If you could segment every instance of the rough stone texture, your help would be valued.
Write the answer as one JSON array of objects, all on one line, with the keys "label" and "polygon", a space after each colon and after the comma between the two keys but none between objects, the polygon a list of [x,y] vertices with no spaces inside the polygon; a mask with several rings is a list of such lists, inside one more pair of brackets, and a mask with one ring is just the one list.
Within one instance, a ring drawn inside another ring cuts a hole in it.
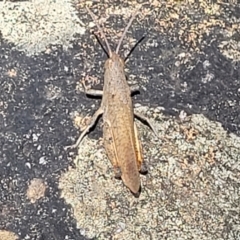
[{"label": "rough stone texture", "polygon": [[77,16],[76,11],[69,0],[54,1],[48,0],[39,0],[35,1],[15,1],[16,3],[9,1],[1,2],[0,5],[1,13],[0,24],[3,37],[9,42],[15,43],[17,49],[25,51],[26,54],[30,55],[37,54],[42,51],[45,51],[50,44],[60,44],[65,47],[70,46],[73,35],[77,33],[82,34],[85,32],[85,28],[81,25],[83,24]]},{"label": "rough stone texture", "polygon": [[16,240],[18,237],[13,233],[8,231],[0,230],[0,239],[3,240]]},{"label": "rough stone texture", "polygon": [[[134,51],[127,62],[126,71],[130,84],[139,84],[142,93],[133,97],[139,111],[151,119],[161,137],[157,140],[147,127],[137,122],[144,149],[144,155],[149,167],[149,174],[141,177],[143,189],[139,199],[134,198],[122,183],[114,179],[112,168],[106,157],[102,142],[101,120],[93,132],[86,137],[78,153],[65,153],[63,147],[74,142],[83,128],[100,105],[100,99],[88,99],[84,94],[80,82],[84,77],[92,87],[102,88],[103,65],[106,57],[90,31],[97,29],[84,8],[87,4],[99,17],[113,50],[131,14],[138,5],[135,1],[56,1],[0,1],[0,193],[0,228],[6,233],[20,239],[52,240],[59,239],[147,239],[240,239],[239,161],[240,113],[239,103],[240,89],[239,43],[240,9],[236,1],[219,1],[212,3],[205,1],[151,1],[144,5],[125,38],[120,54],[125,56],[139,38],[147,36]],[[27,198],[28,185],[36,178],[41,179],[47,187],[42,197],[33,202]]]},{"label": "rough stone texture", "polygon": [[182,122],[175,119],[164,116],[156,110],[139,107],[142,113],[148,111],[154,122],[161,140],[155,139],[153,135],[148,128],[138,124],[141,133],[145,154],[149,168],[149,174],[141,177],[142,181],[142,192],[139,199],[135,199],[121,182],[114,179],[111,166],[102,147],[96,147],[102,145],[102,141],[85,139],[75,160],[76,168],[70,170],[64,174],[60,181],[60,187],[62,191],[62,195],[73,207],[74,215],[78,222],[78,227],[82,229],[82,233],[89,238],[104,239],[155,239],[235,239],[239,238],[239,215],[240,211],[239,200],[239,180],[240,166],[238,162],[240,150],[240,140],[236,135],[227,133],[219,123],[211,122],[202,115],[193,115]]}]

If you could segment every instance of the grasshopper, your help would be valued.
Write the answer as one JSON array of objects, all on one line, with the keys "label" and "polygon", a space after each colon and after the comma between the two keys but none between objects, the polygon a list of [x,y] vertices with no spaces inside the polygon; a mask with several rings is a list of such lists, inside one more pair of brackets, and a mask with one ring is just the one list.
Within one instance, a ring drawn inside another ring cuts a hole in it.
[{"label": "grasshopper", "polygon": [[84,84],[85,91],[87,95],[102,96],[102,101],[100,107],[94,114],[89,125],[84,130],[74,145],[66,146],[65,149],[72,148],[76,148],[81,142],[84,137],[94,126],[101,114],[103,118],[103,134],[104,146],[108,157],[112,163],[116,179],[117,178],[121,178],[123,182],[131,191],[135,196],[139,196],[141,188],[141,185],[139,172],[143,173],[147,171],[144,163],[141,143],[139,140],[136,125],[134,122],[134,115],[138,118],[147,123],[154,132],[156,134],[148,119],[134,112],[132,103],[131,94],[139,89],[135,86],[129,87],[127,82],[124,70],[125,66],[125,62],[118,54],[120,47],[124,37],[136,15],[137,11],[133,14],[120,39],[115,52],[112,51],[105,35],[96,19],[96,16],[87,7],[87,10],[95,23],[99,31],[102,35],[105,41],[107,48],[109,57],[106,61],[104,67],[104,84],[103,91],[99,90],[87,89]]}]

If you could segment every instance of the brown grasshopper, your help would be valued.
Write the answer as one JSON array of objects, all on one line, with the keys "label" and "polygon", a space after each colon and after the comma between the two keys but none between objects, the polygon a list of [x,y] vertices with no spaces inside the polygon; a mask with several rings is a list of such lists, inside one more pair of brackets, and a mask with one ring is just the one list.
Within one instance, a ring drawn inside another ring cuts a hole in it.
[{"label": "brown grasshopper", "polygon": [[92,118],[90,123],[82,133],[75,144],[70,146],[65,147],[65,149],[71,148],[75,148],[79,145],[83,138],[91,129],[95,124],[100,115],[103,115],[103,134],[104,146],[108,156],[113,166],[116,179],[117,178],[121,178],[126,186],[130,189],[135,196],[139,196],[141,186],[139,172],[146,172],[145,165],[143,162],[143,158],[141,142],[139,140],[136,125],[134,122],[134,115],[139,118],[148,123],[152,130],[156,133],[152,127],[148,119],[136,113],[134,113],[132,104],[131,93],[137,91],[139,87],[129,87],[126,78],[124,70],[125,64],[124,60],[118,54],[123,39],[137,13],[137,10],[131,18],[120,39],[115,52],[112,51],[105,35],[97,21],[95,16],[87,7],[87,10],[101,33],[106,43],[109,57],[106,61],[104,66],[105,70],[104,75],[104,84],[103,91],[90,89],[87,91],[84,85],[86,95],[102,96],[102,100],[101,105]]}]

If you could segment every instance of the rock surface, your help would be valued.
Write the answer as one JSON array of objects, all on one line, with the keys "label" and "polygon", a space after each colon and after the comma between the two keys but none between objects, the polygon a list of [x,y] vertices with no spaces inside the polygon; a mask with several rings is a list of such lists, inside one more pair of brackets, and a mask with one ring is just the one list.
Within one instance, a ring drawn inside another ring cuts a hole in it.
[{"label": "rock surface", "polygon": [[146,176],[141,176],[142,192],[138,199],[134,198],[121,182],[114,179],[111,165],[106,156],[102,141],[101,120],[93,131],[85,138],[81,147],[75,152],[65,152],[63,147],[74,142],[100,104],[100,100],[87,98],[83,92],[80,81],[87,78],[89,85],[101,89],[103,82],[103,67],[106,57],[90,31],[97,29],[84,7],[88,5],[100,19],[112,47],[114,48],[131,14],[138,5],[135,1],[67,1],[38,0],[34,1],[0,1],[0,159],[0,230],[0,239],[34,239],[38,240],[65,239],[234,239],[240,239],[240,169],[239,165],[240,147],[240,109],[239,105],[240,87],[240,34],[240,9],[235,0],[228,3],[221,1],[210,4],[206,1],[153,1],[143,6],[124,40],[121,55],[126,56],[132,47],[145,34],[145,40],[134,50],[127,63],[126,70],[130,84],[139,84],[141,94],[132,97],[137,110],[149,117],[159,133],[158,140],[147,127],[137,121],[149,172]]}]

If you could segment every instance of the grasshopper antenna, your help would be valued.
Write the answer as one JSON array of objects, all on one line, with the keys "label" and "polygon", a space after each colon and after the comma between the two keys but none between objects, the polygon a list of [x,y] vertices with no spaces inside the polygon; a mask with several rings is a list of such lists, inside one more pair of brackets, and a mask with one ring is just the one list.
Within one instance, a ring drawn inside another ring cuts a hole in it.
[{"label": "grasshopper antenna", "polygon": [[122,35],[120,39],[116,49],[116,53],[118,54],[120,47],[122,43],[123,39],[132,23],[135,18],[137,14],[140,9],[140,6],[134,13],[131,18]]},{"label": "grasshopper antenna", "polygon": [[103,45],[98,35],[94,32],[93,31],[93,35],[96,37],[97,41],[107,56],[109,58],[110,57],[109,54]]},{"label": "grasshopper antenna", "polygon": [[139,44],[145,39],[146,35],[145,35],[141,37],[141,40],[140,38],[132,48],[125,58],[124,61],[125,63],[127,61],[130,56]]},{"label": "grasshopper antenna", "polygon": [[97,18],[91,10],[87,7],[86,8],[91,17],[95,23],[99,31],[103,36],[105,42],[107,46],[108,54],[108,55],[111,59],[112,53],[112,51],[105,35],[97,20]]}]

